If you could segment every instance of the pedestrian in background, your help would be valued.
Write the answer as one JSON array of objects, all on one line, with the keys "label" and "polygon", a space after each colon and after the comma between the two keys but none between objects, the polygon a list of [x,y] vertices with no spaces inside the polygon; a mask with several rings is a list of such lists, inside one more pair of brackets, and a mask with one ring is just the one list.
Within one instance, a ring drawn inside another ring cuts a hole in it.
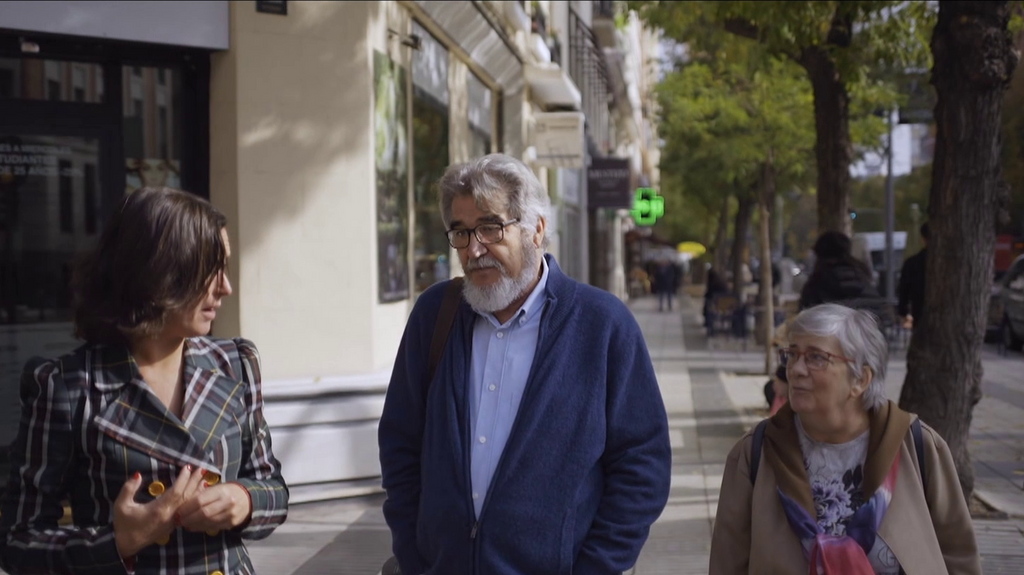
[{"label": "pedestrian in background", "polygon": [[926,263],[927,258],[926,254],[929,231],[928,223],[926,221],[920,228],[920,233],[924,247],[916,254],[906,259],[901,269],[898,298],[898,314],[904,329],[912,329],[915,317],[920,317],[924,310]]},{"label": "pedestrian in background", "polygon": [[[392,535],[393,550],[402,573],[543,575],[569,573],[620,573],[633,568],[651,527],[667,503],[671,477],[671,455],[666,411],[639,325],[622,302],[609,293],[571,279],[544,250],[548,199],[538,179],[522,162],[503,154],[493,154],[449,168],[439,182],[441,211],[451,246],[456,250],[466,275],[463,283],[444,282],[427,289],[416,302],[400,345],[379,426],[380,463],[387,497],[382,510]],[[446,342],[432,373],[430,351],[435,341]],[[450,332],[435,340],[437,325],[445,326],[448,308],[452,312]]]},{"label": "pedestrian in background", "polygon": [[673,298],[680,285],[681,279],[678,268],[674,265],[666,258],[662,258],[657,263],[654,276],[655,290],[658,295],[659,307],[659,312],[665,311],[666,304],[669,311],[673,310]]},{"label": "pedestrian in background", "polygon": [[[225,217],[203,198],[169,188],[142,188],[127,196],[94,250],[75,271],[75,332],[86,344],[58,359],[33,358],[25,367],[21,383],[22,416],[18,434],[10,449],[11,469],[0,516],[0,567],[12,575],[67,573],[82,575],[200,573],[253,573],[243,540],[264,538],[286,519],[288,494],[262,413],[259,355],[251,341],[206,338],[222,300],[233,292],[227,274],[230,253]],[[70,502],[71,525],[59,526],[65,499]]]},{"label": "pedestrian in background", "polygon": [[715,331],[715,318],[717,314],[715,307],[715,301],[718,296],[728,294],[729,290],[725,281],[717,272],[714,268],[708,268],[703,310],[706,335],[709,337],[713,336]]},{"label": "pedestrian in background", "polygon": [[800,309],[804,310],[823,303],[837,303],[853,308],[866,310],[874,314],[882,326],[890,325],[892,321],[892,308],[880,295],[873,283],[871,271],[851,253],[852,246],[850,238],[841,232],[830,231],[820,235],[813,248],[816,257],[813,271],[801,291]]},{"label": "pedestrian in background", "polygon": [[789,403],[738,442],[728,456],[722,482],[711,547],[710,570],[711,575],[798,573],[834,575],[981,574],[980,560],[972,522],[948,445],[935,431],[885,398],[884,383],[888,358],[887,342],[870,313],[835,304],[823,304],[801,312],[788,329],[788,346],[779,353],[789,381]]}]

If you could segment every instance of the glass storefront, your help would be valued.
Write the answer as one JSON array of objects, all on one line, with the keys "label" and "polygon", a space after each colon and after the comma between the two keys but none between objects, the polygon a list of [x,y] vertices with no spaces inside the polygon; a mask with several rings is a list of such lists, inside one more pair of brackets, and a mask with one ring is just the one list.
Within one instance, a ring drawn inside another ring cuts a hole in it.
[{"label": "glass storefront", "polygon": [[0,132],[0,198],[3,208],[0,230],[0,380],[6,383],[0,387],[0,428],[0,445],[8,445],[14,436],[19,414],[18,381],[23,364],[33,355],[50,356],[68,351],[76,345],[72,335],[70,282],[72,266],[79,253],[95,245],[99,231],[98,192],[99,140],[72,136],[50,136]]},{"label": "glass storefront", "polygon": [[481,157],[492,152],[492,104],[493,96],[491,91],[474,73],[468,73],[468,116],[470,131],[470,153],[472,158]]},{"label": "glass storefront", "polygon": [[415,294],[417,295],[436,282],[448,279],[450,272],[450,251],[445,234],[445,229],[438,205],[437,182],[449,164],[449,124],[448,51],[418,24],[414,24],[414,32],[423,38],[422,50],[413,53],[412,73],[413,87],[413,162],[415,221],[414,238]]},{"label": "glass storefront", "polygon": [[125,159],[126,193],[144,186],[181,188],[181,156],[181,71],[169,68],[122,66],[123,112],[123,146]]},{"label": "glass storefront", "polygon": [[23,366],[32,356],[57,357],[82,344],[73,337],[71,278],[77,259],[95,246],[107,218],[126,194],[144,185],[166,185],[207,195],[208,175],[209,53],[139,45],[84,44],[52,37],[43,44],[46,58],[20,53],[20,44],[0,31],[0,476],[7,477],[6,449],[15,436],[20,416],[19,383]]},{"label": "glass storefront", "polygon": [[59,102],[102,103],[104,99],[104,82],[102,66],[92,63],[37,59],[0,58],[0,100],[11,99],[37,100]]}]

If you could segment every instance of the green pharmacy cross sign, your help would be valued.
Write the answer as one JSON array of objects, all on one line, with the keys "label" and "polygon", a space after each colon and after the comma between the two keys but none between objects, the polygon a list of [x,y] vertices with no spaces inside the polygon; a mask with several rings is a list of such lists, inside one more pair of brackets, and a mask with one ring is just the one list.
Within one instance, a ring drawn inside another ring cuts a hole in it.
[{"label": "green pharmacy cross sign", "polygon": [[654,225],[658,218],[664,216],[664,198],[658,195],[657,191],[652,188],[640,188],[636,190],[632,211],[630,213],[638,225],[645,226],[649,226]]}]

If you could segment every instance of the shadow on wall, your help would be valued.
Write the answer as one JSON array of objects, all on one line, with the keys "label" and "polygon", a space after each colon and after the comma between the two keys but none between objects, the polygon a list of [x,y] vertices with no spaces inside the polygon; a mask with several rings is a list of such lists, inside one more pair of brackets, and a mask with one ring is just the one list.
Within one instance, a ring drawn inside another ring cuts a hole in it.
[{"label": "shadow on wall", "polygon": [[[305,309],[322,294],[331,293],[329,302],[364,301],[366,280],[352,271],[375,269],[375,257],[367,233],[375,233],[373,225],[347,226],[345,220],[374,221],[376,203],[373,136],[373,45],[367,42],[368,31],[386,29],[387,3],[295,3],[286,18],[250,13],[237,15],[232,35],[238,50],[219,64],[236,66],[232,97],[237,98],[237,149],[218,152],[237,154],[237,212],[239,253],[258,253],[260,258],[239,274],[239,294],[243,293],[245,277],[263,283],[268,275],[287,279],[297,300],[279,302],[278,309],[248,310],[247,315],[280,314],[280,308]],[[380,393],[322,397],[267,398],[266,415],[274,430],[274,446],[289,484],[300,485],[380,476],[375,435],[383,397]],[[273,365],[295,364],[296,358],[277,357],[297,327],[256,319],[257,328],[245,327],[243,336],[253,338],[264,354],[266,380],[275,380]],[[345,345],[359,326],[331,326],[342,335],[314,344],[335,346],[334,354],[362,354],[370,339],[361,334],[362,347]],[[259,306],[269,303],[260,291],[276,289],[259,284],[253,299]],[[308,365],[307,371],[332,371],[318,365]],[[338,305],[321,317],[329,323]],[[252,10],[240,2],[232,10]]]}]

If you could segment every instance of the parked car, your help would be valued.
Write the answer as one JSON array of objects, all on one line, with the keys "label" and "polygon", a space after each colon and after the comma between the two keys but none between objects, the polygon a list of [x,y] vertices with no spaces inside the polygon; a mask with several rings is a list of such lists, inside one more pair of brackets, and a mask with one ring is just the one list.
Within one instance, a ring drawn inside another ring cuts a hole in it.
[{"label": "parked car", "polygon": [[1017,350],[1024,348],[1024,255],[1016,258],[1002,279],[999,286],[999,302],[1002,313],[1000,328],[1001,343],[1008,349]]}]

